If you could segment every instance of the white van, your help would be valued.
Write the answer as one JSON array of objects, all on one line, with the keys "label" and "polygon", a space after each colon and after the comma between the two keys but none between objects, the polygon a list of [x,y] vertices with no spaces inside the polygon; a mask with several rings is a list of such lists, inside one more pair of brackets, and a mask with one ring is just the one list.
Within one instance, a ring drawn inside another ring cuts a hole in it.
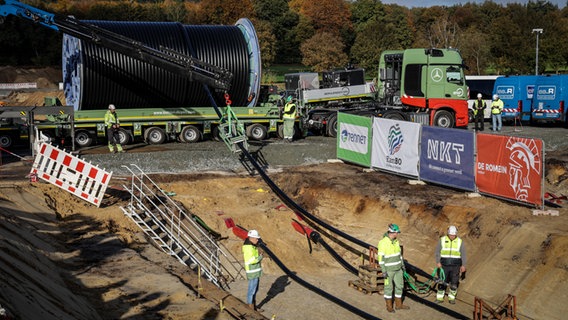
[{"label": "white van", "polygon": [[496,79],[502,76],[494,75],[466,75],[465,77],[468,88],[469,94],[468,104],[469,112],[469,122],[473,124],[473,106],[474,102],[477,98],[478,93],[482,93],[482,98],[486,103],[487,107],[484,112],[484,119],[491,119],[491,113],[490,108],[492,100],[492,96],[494,88],[494,84]]}]

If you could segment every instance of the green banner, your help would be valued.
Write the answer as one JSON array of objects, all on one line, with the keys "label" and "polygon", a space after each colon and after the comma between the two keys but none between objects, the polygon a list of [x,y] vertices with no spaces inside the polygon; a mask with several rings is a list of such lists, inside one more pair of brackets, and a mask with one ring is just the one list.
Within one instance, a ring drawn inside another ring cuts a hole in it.
[{"label": "green banner", "polygon": [[369,168],[371,164],[372,119],[371,117],[354,115],[338,112],[337,135],[337,158],[349,162],[361,165]]}]

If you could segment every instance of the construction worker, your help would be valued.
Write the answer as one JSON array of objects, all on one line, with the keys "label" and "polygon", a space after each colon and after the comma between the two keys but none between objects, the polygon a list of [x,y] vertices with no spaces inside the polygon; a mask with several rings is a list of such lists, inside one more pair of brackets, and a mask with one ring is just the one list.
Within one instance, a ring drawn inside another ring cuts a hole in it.
[{"label": "construction worker", "polygon": [[293,101],[292,95],[287,97],[285,106],[284,107],[283,117],[284,125],[283,134],[285,142],[292,142],[294,134],[294,127],[296,116],[296,105]]},{"label": "construction worker", "polygon": [[478,100],[474,101],[473,108],[474,118],[475,130],[483,131],[484,129],[484,111],[486,108],[486,102],[482,99],[482,95],[483,94],[479,93],[477,95],[477,99]]},{"label": "construction worker", "polygon": [[502,113],[504,106],[504,102],[500,99],[498,94],[494,94],[492,103],[491,107],[492,123],[492,130],[495,131],[501,131],[502,127]]},{"label": "construction worker", "polygon": [[245,239],[242,249],[245,269],[248,281],[247,299],[246,304],[252,309],[262,312],[264,311],[256,306],[256,294],[258,290],[260,277],[262,276],[262,269],[261,262],[263,258],[263,255],[259,253],[257,245],[260,240],[259,234],[257,230],[250,230],[247,235],[247,239]]},{"label": "construction worker", "polygon": [[399,226],[395,224],[388,224],[388,230],[378,244],[377,251],[377,257],[384,279],[384,296],[386,303],[387,312],[394,313],[392,296],[393,290],[393,281],[394,283],[395,309],[409,309],[409,307],[403,305],[402,298],[404,283],[404,277],[405,267],[401,252],[401,248],[397,237],[400,232]]},{"label": "construction worker", "polygon": [[[447,229],[447,235],[440,238],[435,253],[437,267],[442,269],[445,276],[445,282],[450,284],[450,289],[448,295],[448,300],[450,304],[455,304],[456,295],[459,282],[460,274],[466,272],[465,263],[466,265],[466,254],[465,247],[461,238],[457,237],[457,228],[452,225]],[[443,282],[438,285],[437,297],[437,303],[443,303],[446,291],[446,286]]]},{"label": "construction worker", "polygon": [[122,147],[120,143],[120,139],[119,130],[120,126],[118,117],[116,113],[116,107],[112,104],[108,105],[108,110],[105,115],[105,123],[107,130],[108,147],[111,153],[121,152],[125,152]]}]

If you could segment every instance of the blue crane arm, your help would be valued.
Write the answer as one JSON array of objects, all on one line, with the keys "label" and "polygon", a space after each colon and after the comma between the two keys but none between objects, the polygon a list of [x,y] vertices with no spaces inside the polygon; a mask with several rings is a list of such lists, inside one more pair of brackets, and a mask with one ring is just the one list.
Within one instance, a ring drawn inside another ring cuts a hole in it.
[{"label": "blue crane arm", "polygon": [[22,18],[52,29],[95,44],[156,66],[189,79],[191,81],[198,81],[219,90],[229,91],[233,74],[228,70],[162,46],[158,49],[150,47],[138,41],[76,19],[73,17],[54,14],[38,9],[15,0],[0,0],[0,22],[3,22],[3,18],[12,15]]},{"label": "blue crane arm", "polygon": [[55,26],[54,19],[55,15],[47,12],[22,3],[15,0],[3,0],[4,4],[0,5],[0,17],[6,17],[12,15],[32,21],[41,25],[55,30],[60,31],[56,24]]}]

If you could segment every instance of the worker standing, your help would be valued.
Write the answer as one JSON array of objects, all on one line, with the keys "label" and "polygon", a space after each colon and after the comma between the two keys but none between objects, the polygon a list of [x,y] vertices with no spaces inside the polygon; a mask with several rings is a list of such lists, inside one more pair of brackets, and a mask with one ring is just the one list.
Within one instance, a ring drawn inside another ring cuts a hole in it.
[{"label": "worker standing", "polygon": [[393,308],[392,293],[393,295],[393,281],[394,283],[395,309],[409,309],[409,307],[403,305],[402,298],[404,283],[404,276],[405,268],[400,245],[397,238],[400,231],[399,225],[389,223],[388,230],[378,244],[377,253],[377,257],[384,279],[384,296],[386,303],[386,307],[387,311],[392,313],[396,311]]},{"label": "worker standing", "polygon": [[483,94],[479,93],[477,95],[477,99],[473,104],[474,122],[475,126],[474,127],[476,131],[484,131],[484,111],[486,108],[486,102],[482,99],[482,95]]},{"label": "worker standing", "polygon": [[244,260],[244,264],[248,282],[247,299],[246,304],[252,309],[260,312],[264,311],[256,306],[256,294],[258,290],[260,277],[262,276],[262,269],[261,262],[263,258],[262,254],[259,254],[258,247],[258,243],[260,241],[260,236],[257,230],[250,230],[247,235],[247,239],[245,239],[242,249]]},{"label": "worker standing", "polygon": [[108,110],[105,115],[105,123],[107,130],[108,147],[111,153],[121,152],[125,152],[122,147],[120,143],[120,136],[119,131],[120,125],[118,117],[116,113],[116,107],[112,104],[108,105]]},{"label": "worker standing", "polygon": [[292,95],[287,97],[285,107],[284,105],[283,119],[284,123],[283,136],[285,142],[292,142],[294,134],[294,127],[296,116],[297,111],[296,109],[296,105],[293,101]]},{"label": "worker standing", "polygon": [[[465,263],[466,265],[466,254],[465,247],[461,238],[457,237],[457,228],[453,225],[448,228],[447,235],[440,238],[435,252],[437,267],[442,269],[444,273],[446,281],[451,286],[448,295],[448,300],[450,304],[455,304],[460,274],[466,272]],[[445,283],[438,284],[437,299],[438,304],[443,302],[447,287]]]},{"label": "worker standing", "polygon": [[495,131],[501,131],[502,127],[502,113],[504,106],[504,102],[500,99],[498,94],[494,94],[493,96],[493,100],[491,106],[492,126],[492,130]]}]

